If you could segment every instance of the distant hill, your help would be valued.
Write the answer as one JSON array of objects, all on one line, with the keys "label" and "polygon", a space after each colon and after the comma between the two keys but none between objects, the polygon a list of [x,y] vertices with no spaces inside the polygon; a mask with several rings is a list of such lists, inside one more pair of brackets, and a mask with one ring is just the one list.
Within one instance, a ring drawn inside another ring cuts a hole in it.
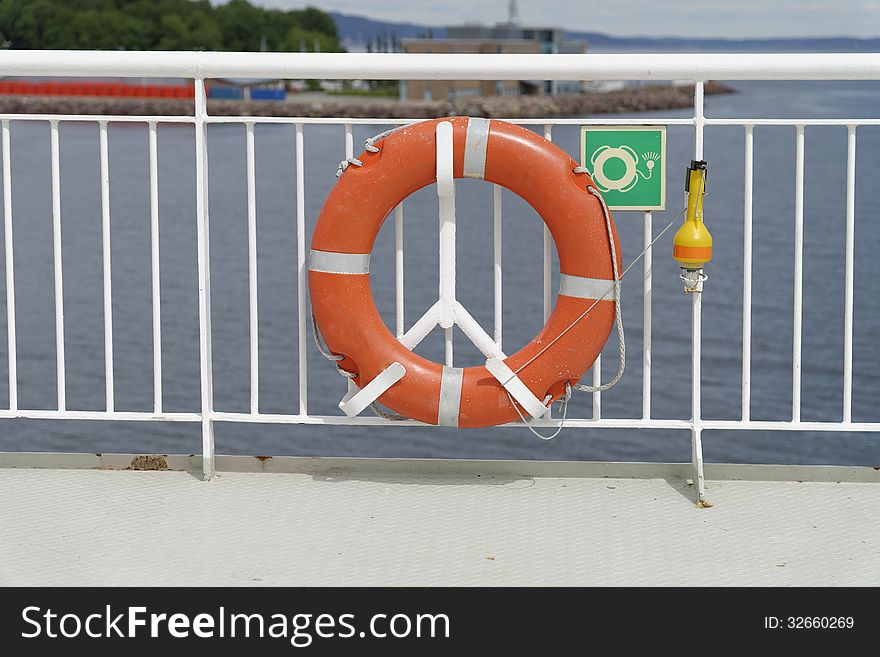
[{"label": "distant hill", "polygon": [[424,36],[430,31],[435,38],[443,38],[446,32],[445,27],[436,27],[410,23],[398,23],[386,22],[365,17],[329,12],[336,24],[340,42],[349,50],[364,50],[367,43],[379,37],[384,37],[408,38]]},{"label": "distant hill", "polygon": [[811,38],[724,39],[720,38],[706,39],[659,37],[617,37],[595,32],[570,32],[569,37],[573,39],[586,39],[595,50],[610,51],[632,50],[647,52],[876,52],[880,51],[880,38],[861,39],[845,37]]},{"label": "distant hill", "polygon": [[[715,39],[631,37],[619,37],[597,32],[569,32],[570,38],[588,40],[591,51],[598,52],[634,51],[641,52],[868,52],[880,52],[880,38],[861,39],[844,37],[825,38],[769,39]],[[443,38],[446,33],[445,27],[411,23],[388,22],[365,17],[329,12],[336,24],[340,42],[351,51],[364,50],[366,43],[380,37],[406,38],[424,36],[430,31],[435,38]]]}]

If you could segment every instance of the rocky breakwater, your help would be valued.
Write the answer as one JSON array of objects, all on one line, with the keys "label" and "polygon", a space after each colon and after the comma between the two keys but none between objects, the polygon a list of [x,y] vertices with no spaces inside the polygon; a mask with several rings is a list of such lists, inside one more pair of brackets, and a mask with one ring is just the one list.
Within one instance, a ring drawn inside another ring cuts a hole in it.
[{"label": "rocky breakwater", "polygon": [[[518,96],[472,97],[433,101],[401,101],[394,99],[321,95],[300,98],[294,95],[283,101],[208,100],[209,114],[220,116],[260,116],[418,119],[462,115],[486,117],[531,118],[641,112],[690,107],[693,103],[694,85],[651,85],[603,93],[599,92],[553,96]],[[43,96],[0,96],[0,113],[182,116],[194,114],[194,103],[190,99],[105,98]],[[734,92],[732,88],[717,82],[707,82],[704,89],[707,95]]]}]

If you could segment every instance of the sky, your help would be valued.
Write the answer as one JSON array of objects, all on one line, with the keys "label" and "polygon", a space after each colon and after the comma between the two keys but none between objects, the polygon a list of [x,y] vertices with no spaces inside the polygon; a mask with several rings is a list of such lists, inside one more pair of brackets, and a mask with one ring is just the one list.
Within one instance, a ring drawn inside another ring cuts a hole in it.
[{"label": "sky", "polygon": [[[667,36],[744,38],[829,36],[880,37],[880,0],[518,0],[522,23],[565,27],[572,31],[596,31],[618,36]],[[368,0],[249,0],[261,6],[293,9],[311,5],[327,11],[335,11],[389,21],[441,25],[473,22],[490,24],[507,19],[508,0]]]}]

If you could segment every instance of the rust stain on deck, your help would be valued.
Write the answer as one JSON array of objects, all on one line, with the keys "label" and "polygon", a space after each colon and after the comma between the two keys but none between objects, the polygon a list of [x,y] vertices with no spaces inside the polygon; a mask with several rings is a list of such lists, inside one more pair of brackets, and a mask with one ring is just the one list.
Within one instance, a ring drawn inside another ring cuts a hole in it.
[{"label": "rust stain on deck", "polygon": [[125,469],[132,470],[151,471],[168,470],[169,468],[165,457],[161,455],[142,455],[132,458],[130,466]]}]

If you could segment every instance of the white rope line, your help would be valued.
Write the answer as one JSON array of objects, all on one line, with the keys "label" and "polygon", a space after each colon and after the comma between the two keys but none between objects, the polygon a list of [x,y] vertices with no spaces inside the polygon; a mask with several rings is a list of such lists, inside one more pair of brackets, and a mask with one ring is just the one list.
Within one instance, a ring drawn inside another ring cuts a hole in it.
[{"label": "white rope line", "polygon": [[339,178],[349,167],[353,165],[359,167],[363,167],[363,162],[357,158],[352,157],[341,161],[339,165],[336,173],[336,177]]},{"label": "white rope line", "polygon": [[379,417],[388,421],[399,421],[409,419],[399,414],[393,413],[388,412],[378,406],[376,402],[370,404],[371,409],[375,415]]},{"label": "white rope line", "polygon": [[589,393],[605,391],[617,384],[624,374],[626,358],[625,338],[620,299],[620,278],[618,269],[617,256],[614,240],[610,214],[604,199],[598,191],[591,185],[587,187],[587,191],[598,199],[602,208],[607,228],[612,262],[612,268],[614,280],[613,285],[615,309],[615,319],[618,337],[619,362],[618,371],[612,380],[605,384],[594,386],[590,386],[583,384],[575,384],[575,389]]},{"label": "white rope line", "polygon": [[[525,426],[531,431],[531,433],[542,440],[549,441],[556,437],[563,430],[567,415],[568,407],[572,394],[572,387],[569,381],[565,381],[566,394],[559,400],[563,407],[563,414],[558,427],[551,435],[546,436],[537,431],[532,425],[532,423],[525,418],[511,394],[507,392],[508,398]],[[544,400],[545,405],[553,397],[549,395]]]},{"label": "white rope line", "polygon": [[357,378],[358,374],[357,372],[349,372],[342,369],[337,363],[336,368],[339,374],[348,379],[354,380],[353,379]]},{"label": "white rope line", "polygon": [[311,314],[311,319],[313,332],[313,336],[315,344],[322,356],[331,361],[340,361],[344,359],[343,355],[334,354],[322,344],[322,338],[319,331],[314,313],[313,311]]},{"label": "white rope line", "polygon": [[[609,291],[613,290],[613,297],[615,305],[615,321],[617,330],[619,353],[619,364],[617,373],[612,380],[605,384],[593,386],[578,383],[574,387],[579,391],[592,393],[604,391],[616,385],[624,374],[626,360],[625,337],[620,300],[620,278],[613,232],[609,211],[603,197],[592,185],[588,185],[586,191],[597,198],[603,211],[609,242],[612,264],[613,281]],[[607,290],[579,317],[554,339],[534,356],[514,371],[514,376],[535,360],[566,333],[607,295]],[[588,173],[585,167],[574,167],[573,173]]]},{"label": "white rope line", "polygon": [[[563,331],[517,369],[507,381],[501,382],[504,386],[520,372],[536,360],[592,311],[600,301],[611,293],[615,304],[615,321],[618,337],[619,365],[617,373],[611,381],[598,386],[590,386],[583,384],[574,384],[574,388],[580,391],[592,393],[608,390],[619,382],[625,371],[626,355],[625,338],[620,299],[620,282],[629,271],[677,221],[685,213],[686,207],[663,228],[660,232],[632,261],[622,272],[618,272],[618,264],[610,213],[603,197],[592,185],[587,185],[586,191],[597,198],[602,208],[609,241],[614,279],[609,287],[582,313],[566,327]],[[564,407],[562,419],[559,426],[551,436],[543,436],[533,428],[521,412],[512,396],[507,392],[509,400],[525,425],[535,435],[543,440],[549,440],[557,436],[563,429],[571,396],[572,384],[566,380],[566,394],[560,401]],[[355,379],[359,374],[348,372],[340,368],[338,362],[345,356],[333,354],[322,346],[315,317],[312,313],[312,324],[315,343],[320,353],[329,360],[336,362],[336,370],[347,379]],[[399,126],[365,140],[365,149],[372,153],[380,152],[380,148],[374,144],[404,126]],[[386,412],[374,402],[369,406],[378,417],[391,421],[407,419],[399,414]],[[357,158],[352,157],[340,162],[336,175],[337,179],[351,166],[363,167],[364,163]],[[590,174],[589,168],[578,166],[573,169],[574,174]],[[548,395],[544,400],[545,405],[553,398]]]},{"label": "white rope line", "polygon": [[[365,140],[364,144],[365,148],[368,152],[375,153],[380,152],[381,149],[375,145],[375,142],[380,141],[395,131],[405,126],[398,126]],[[336,172],[337,179],[351,166],[361,167],[365,165],[359,158],[351,157],[341,161]]]},{"label": "white rope line", "polygon": [[375,142],[380,141],[384,139],[391,134],[405,126],[397,126],[397,127],[387,130],[373,137],[366,139],[364,143],[367,151],[374,153],[379,152],[380,148],[375,146]]},{"label": "white rope line", "polygon": [[[644,256],[678,220],[686,211],[686,207],[663,228],[660,232],[631,262],[601,296],[604,297],[613,290],[637,262],[639,262]],[[557,342],[564,335],[569,331],[592,311],[601,300],[601,298],[596,300],[582,313],[576,318],[555,338],[546,345],[534,356],[528,360],[513,373],[518,373],[538,358]],[[584,169],[579,166],[576,170],[578,169]]]},{"label": "white rope line", "polygon": [[[577,390],[588,392],[596,392],[606,390],[616,384],[622,376],[625,366],[625,347],[622,317],[620,309],[620,282],[627,273],[679,219],[685,213],[686,207],[663,228],[660,232],[633,260],[619,276],[617,272],[616,249],[614,248],[613,233],[611,229],[610,217],[605,200],[589,185],[586,190],[598,198],[602,206],[606,221],[612,253],[612,263],[615,280],[603,294],[597,299],[558,336],[514,372],[514,376],[539,357],[592,310],[613,288],[616,307],[616,321],[618,329],[620,364],[617,375],[608,383],[598,386],[574,385]],[[566,395],[559,400],[563,405],[563,415],[556,430],[549,436],[542,435],[526,419],[511,395],[507,392],[508,398],[525,426],[537,437],[546,441],[553,439],[562,431],[565,425],[572,387],[566,380]],[[589,173],[584,167],[575,167],[574,173]]]},{"label": "white rope line", "polygon": [[[618,288],[615,295],[619,319],[619,283],[626,275],[663,236],[678,220],[685,213],[686,207],[663,228],[653,240],[637,255],[602,295],[555,338],[530,359],[515,371],[516,375],[539,357],[566,333],[591,312],[594,307],[614,288]],[[563,419],[556,431],[549,437],[544,436],[535,431],[529,424],[520,411],[512,397],[507,393],[512,404],[526,426],[536,435],[543,440],[549,440],[555,437],[563,427],[567,412],[570,395],[567,383],[567,397],[561,400],[564,405]],[[312,314],[313,337],[320,353],[327,359],[335,362],[343,359],[344,356],[333,354],[324,348],[320,341],[320,335],[314,314]],[[391,421],[399,421],[407,418],[398,414],[387,413],[374,402],[369,406],[378,417]],[[336,364],[337,371],[343,376],[349,379],[357,378],[358,374],[345,371]],[[603,209],[608,217],[607,208],[603,201]],[[617,382],[615,380],[605,385],[609,387]],[[622,320],[618,328],[622,333]],[[579,384],[574,388],[583,389]]]},{"label": "white rope line", "polygon": [[[311,313],[314,343],[323,357],[334,362],[337,372],[347,379],[352,380],[358,377],[358,372],[349,372],[340,368],[338,362],[346,358],[342,355],[334,354],[322,344],[322,338],[319,331],[314,313]],[[382,409],[374,402],[369,405],[376,416],[389,421],[397,421],[407,419],[403,416],[395,413],[390,413]]]}]

